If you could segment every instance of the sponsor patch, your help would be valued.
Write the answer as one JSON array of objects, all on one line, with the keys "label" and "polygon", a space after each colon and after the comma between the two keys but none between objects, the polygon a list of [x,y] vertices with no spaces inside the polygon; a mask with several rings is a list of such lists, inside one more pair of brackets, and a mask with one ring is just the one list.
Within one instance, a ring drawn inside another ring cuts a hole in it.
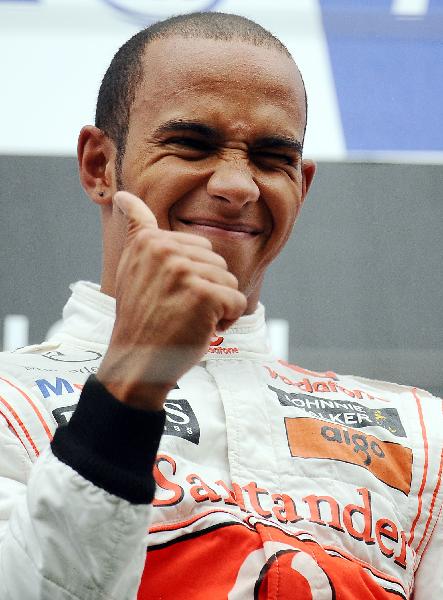
[{"label": "sponsor patch", "polygon": [[240,348],[236,347],[223,347],[224,338],[223,336],[219,336],[216,334],[214,334],[211,339],[207,352],[207,353],[212,354],[227,355],[234,354],[238,354]]},{"label": "sponsor patch", "polygon": [[169,399],[164,403],[164,407],[166,414],[166,418],[164,434],[177,436],[187,440],[195,444],[199,444],[200,434],[200,429],[199,424],[191,406],[186,399]]},{"label": "sponsor patch", "polygon": [[282,406],[291,407],[295,407],[303,410],[308,414],[319,418],[326,421],[347,427],[360,428],[375,426],[381,427],[398,437],[406,437],[406,433],[400,419],[397,409],[393,408],[368,408],[354,401],[343,401],[326,399],[301,393],[287,392],[271,386],[267,387],[276,394],[279,402]]},{"label": "sponsor patch", "polygon": [[224,339],[222,336],[220,336],[214,335],[211,340],[210,345],[210,346],[214,347],[218,346],[223,343]]},{"label": "sponsor patch", "polygon": [[69,406],[60,407],[52,411],[53,416],[57,423],[57,424],[62,426],[67,424],[72,416],[76,408],[77,404],[74,404]]},{"label": "sponsor patch", "polygon": [[49,380],[47,379],[39,379],[35,381],[42,395],[46,399],[52,396],[62,396],[65,394],[72,394],[76,392],[75,388],[80,391],[83,387],[83,384],[73,383],[63,378],[59,377],[56,377]]},{"label": "sponsor patch", "polygon": [[290,451],[293,457],[337,460],[359,466],[368,470],[376,477],[391,487],[401,491],[408,496],[410,490],[412,474],[412,450],[394,442],[387,442],[352,428],[346,428],[337,423],[327,424],[316,419],[302,418],[285,418],[285,423]]},{"label": "sponsor patch", "polygon": [[91,350],[81,351],[73,352],[67,355],[59,351],[49,351],[41,355],[50,360],[58,362],[79,363],[89,362],[98,360],[102,357],[101,353]]}]

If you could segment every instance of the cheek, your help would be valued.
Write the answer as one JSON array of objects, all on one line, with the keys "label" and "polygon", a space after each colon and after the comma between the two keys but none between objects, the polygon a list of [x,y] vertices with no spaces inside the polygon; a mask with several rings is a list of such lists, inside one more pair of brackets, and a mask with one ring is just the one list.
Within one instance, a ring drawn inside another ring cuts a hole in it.
[{"label": "cheek", "polygon": [[152,210],[158,221],[160,228],[169,229],[169,212],[175,203],[204,182],[205,176],[198,167],[197,163],[186,162],[173,157],[165,157],[130,174],[128,173],[123,182],[128,190],[142,198]]},{"label": "cheek", "polygon": [[282,211],[279,218],[275,223],[274,229],[270,241],[268,249],[273,260],[278,256],[286,244],[292,232],[295,221],[295,216],[292,210],[286,212]]},{"label": "cheek", "polygon": [[280,246],[285,243],[291,232],[301,208],[301,182],[294,182],[289,180],[279,182],[279,185],[275,185],[266,195],[268,208],[272,216],[273,224],[272,238],[275,245]]}]

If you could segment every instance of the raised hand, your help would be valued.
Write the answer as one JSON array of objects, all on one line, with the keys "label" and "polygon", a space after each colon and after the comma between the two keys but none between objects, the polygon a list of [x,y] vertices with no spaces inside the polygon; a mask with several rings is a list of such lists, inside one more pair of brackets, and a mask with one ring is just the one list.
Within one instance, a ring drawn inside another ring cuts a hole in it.
[{"label": "raised hand", "polygon": [[225,259],[213,252],[210,241],[200,236],[179,232],[160,230],[152,212],[141,199],[127,192],[116,192],[114,202],[126,216],[128,223],[127,241],[119,263],[116,280],[116,319],[110,345],[97,374],[98,378],[116,398],[130,405],[148,410],[160,410],[167,393],[180,377],[202,358],[216,329],[223,329],[241,316],[246,308],[246,298],[238,289],[237,278],[228,271]]}]

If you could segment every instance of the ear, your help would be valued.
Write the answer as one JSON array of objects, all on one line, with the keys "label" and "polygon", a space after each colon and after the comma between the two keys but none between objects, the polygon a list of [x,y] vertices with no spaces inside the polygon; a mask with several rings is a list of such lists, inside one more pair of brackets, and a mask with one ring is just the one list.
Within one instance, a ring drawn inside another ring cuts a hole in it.
[{"label": "ear", "polygon": [[302,202],[303,202],[309,190],[315,174],[316,170],[316,164],[311,160],[306,159],[302,161],[302,178],[303,176],[302,185]]},{"label": "ear", "polygon": [[115,166],[116,150],[115,145],[105,133],[96,127],[90,125],[82,128],[78,141],[77,151],[80,179],[83,187],[93,202],[102,205],[112,205],[112,197],[116,190],[115,177]]}]

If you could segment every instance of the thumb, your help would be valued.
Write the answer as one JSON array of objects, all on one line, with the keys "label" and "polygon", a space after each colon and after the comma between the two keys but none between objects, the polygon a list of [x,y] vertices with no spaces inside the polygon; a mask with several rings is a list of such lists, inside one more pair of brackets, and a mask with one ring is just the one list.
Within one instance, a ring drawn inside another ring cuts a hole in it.
[{"label": "thumb", "polygon": [[127,191],[117,191],[114,196],[114,203],[124,214],[128,218],[130,230],[142,228],[158,229],[157,221],[154,215],[148,206],[137,196]]}]

